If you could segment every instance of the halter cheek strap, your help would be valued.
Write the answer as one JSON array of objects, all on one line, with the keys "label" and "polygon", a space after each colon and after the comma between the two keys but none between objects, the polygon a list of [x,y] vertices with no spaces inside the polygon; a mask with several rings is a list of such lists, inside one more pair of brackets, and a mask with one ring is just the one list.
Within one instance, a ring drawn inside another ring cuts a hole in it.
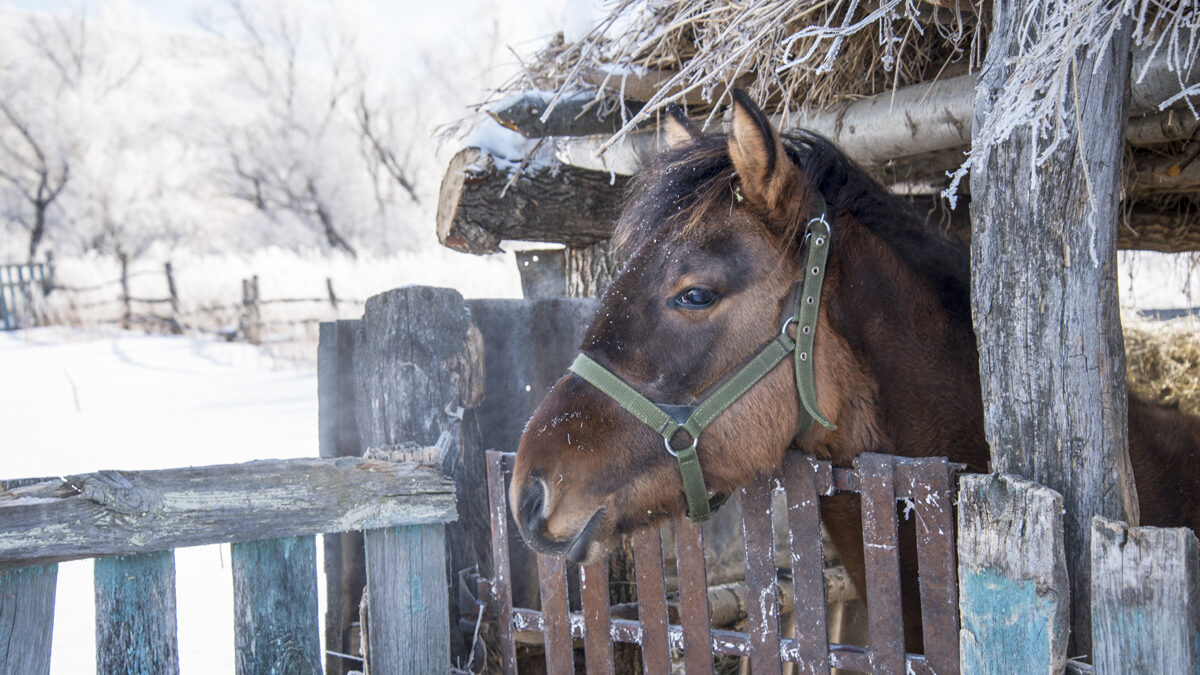
[{"label": "halter cheek strap", "polygon": [[[805,270],[793,303],[792,314],[785,319],[778,336],[759,349],[755,356],[696,406],[665,405],[654,403],[585,353],[579,354],[569,369],[589,382],[663,437],[665,450],[677,459],[688,505],[688,518],[696,523],[708,520],[725,499],[709,499],[698,457],[697,446],[701,433],[723,412],[744,395],[789,354],[794,354],[795,378],[800,406],[800,417],[797,436],[808,432],[815,420],[829,429],[837,429],[820,411],[817,403],[812,354],[821,292],[830,242],[830,226],[825,216],[823,199],[820,215],[809,221]],[[691,436],[691,444],[677,451],[670,442],[681,429]],[[797,331],[795,340],[788,335],[788,326],[795,323]]]}]

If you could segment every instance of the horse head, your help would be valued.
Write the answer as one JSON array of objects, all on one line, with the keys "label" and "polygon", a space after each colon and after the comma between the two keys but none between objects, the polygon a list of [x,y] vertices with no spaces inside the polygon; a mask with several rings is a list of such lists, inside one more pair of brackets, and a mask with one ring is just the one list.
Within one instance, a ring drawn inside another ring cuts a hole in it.
[{"label": "horse head", "polygon": [[[582,344],[583,355],[669,415],[703,401],[781,333],[796,340],[801,327],[789,319],[807,269],[802,255],[813,216],[825,202],[802,168],[803,144],[787,144],[744,93],[736,92],[728,136],[701,136],[678,111],[668,117],[666,131],[673,145],[636,178],[613,239],[625,262],[607,292]],[[607,553],[618,536],[689,510],[677,454],[693,441],[707,496],[717,500],[779,464],[803,417],[792,358],[782,358],[722,409],[696,439],[682,430],[668,438],[577,371],[558,380],[528,424],[519,446],[511,488],[514,515],[526,541],[539,551],[590,562]],[[837,373],[845,358],[823,312],[816,319],[814,352],[801,357],[815,363],[815,406],[836,422],[843,405]],[[804,444],[829,452],[833,435],[862,432],[859,424],[838,432],[831,424],[809,426]],[[825,277],[836,277],[836,265],[831,261]]]}]

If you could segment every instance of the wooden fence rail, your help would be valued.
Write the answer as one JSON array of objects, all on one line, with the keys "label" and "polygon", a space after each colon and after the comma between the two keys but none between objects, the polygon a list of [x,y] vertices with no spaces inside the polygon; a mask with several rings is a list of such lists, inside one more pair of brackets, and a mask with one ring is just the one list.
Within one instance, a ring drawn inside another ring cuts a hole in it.
[{"label": "wooden fence rail", "polygon": [[0,330],[12,330],[30,325],[38,325],[44,321],[44,317],[40,311],[40,301],[47,291],[47,283],[46,266],[39,264],[0,265]]},{"label": "wooden fence rail", "polygon": [[[388,548],[388,560],[367,566],[367,581],[380,587],[421,586],[423,607],[434,617],[447,616],[449,599],[442,545],[428,545],[456,515],[454,484],[436,469],[411,463],[355,458],[278,460],[154,471],[107,471],[63,478],[0,482],[0,673],[48,673],[57,561],[95,557],[97,660],[99,672],[179,672],[175,608],[174,547],[232,542],[238,673],[321,673],[317,612],[315,533],[367,530],[386,538],[418,541],[418,546]],[[433,672],[449,665],[449,632],[444,622],[415,622],[390,629],[403,632],[413,645],[414,660],[391,664],[377,672]]]}]

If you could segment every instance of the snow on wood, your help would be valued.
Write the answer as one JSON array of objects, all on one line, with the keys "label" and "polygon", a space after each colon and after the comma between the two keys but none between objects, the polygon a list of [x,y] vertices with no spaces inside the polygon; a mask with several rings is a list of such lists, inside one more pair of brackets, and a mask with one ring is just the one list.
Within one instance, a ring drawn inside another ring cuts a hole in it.
[{"label": "snow on wood", "polygon": [[73,559],[164,550],[184,546],[392,526],[407,523],[447,522],[455,517],[453,484],[434,469],[355,458],[263,460],[250,463],[149,471],[110,471],[66,477],[35,493],[9,499],[0,491],[0,557],[5,568]]}]

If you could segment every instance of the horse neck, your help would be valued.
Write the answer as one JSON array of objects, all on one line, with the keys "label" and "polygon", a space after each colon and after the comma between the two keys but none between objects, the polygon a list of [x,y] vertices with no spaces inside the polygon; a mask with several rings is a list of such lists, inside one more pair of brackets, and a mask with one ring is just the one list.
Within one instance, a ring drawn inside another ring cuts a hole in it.
[{"label": "horse neck", "polygon": [[857,437],[845,451],[884,451],[907,456],[946,456],[968,464],[975,470],[986,470],[987,448],[984,438],[977,349],[969,317],[954,316],[941,302],[931,282],[905,264],[885,242],[858,223],[849,223],[843,230],[829,271],[834,278],[824,299],[829,329],[836,335],[831,344],[841,343],[855,372],[850,374],[850,411],[859,410]]}]

